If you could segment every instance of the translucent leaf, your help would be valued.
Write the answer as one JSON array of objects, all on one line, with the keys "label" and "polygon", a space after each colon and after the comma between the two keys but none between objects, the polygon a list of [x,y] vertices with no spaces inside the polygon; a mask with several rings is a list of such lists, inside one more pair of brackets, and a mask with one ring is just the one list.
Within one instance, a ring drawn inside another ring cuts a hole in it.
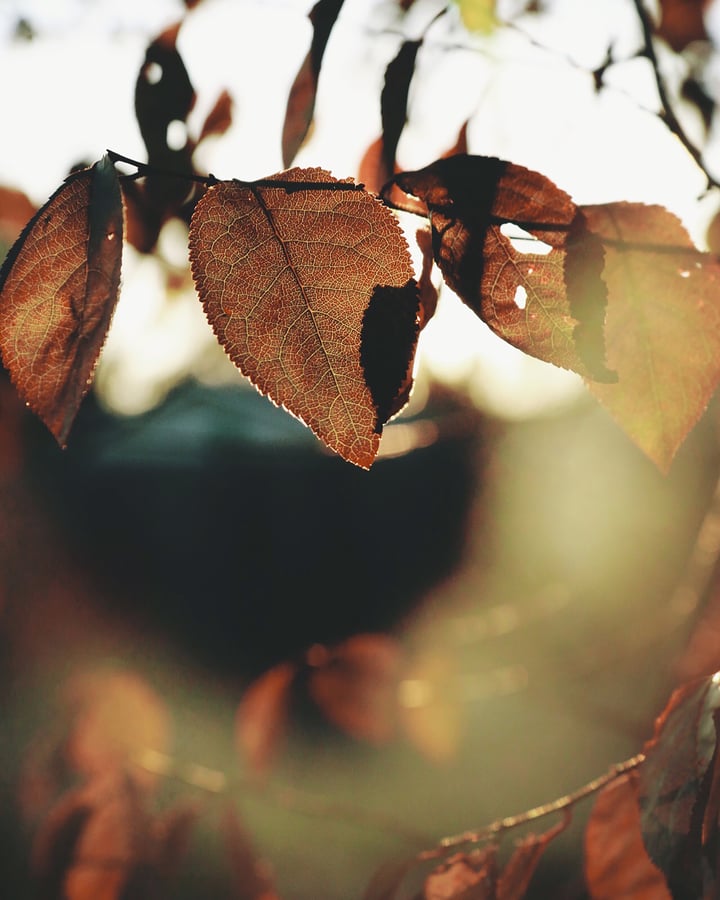
[{"label": "translucent leaf", "polygon": [[[593,378],[613,379],[604,364],[602,328],[606,298],[602,280],[602,248],[585,227],[583,216],[568,195],[543,175],[495,158],[459,154],[437,161],[419,171],[401,173],[391,182],[426,203],[432,226],[434,255],[446,282],[497,335],[528,354]],[[518,303],[518,287],[524,291],[522,304]]]},{"label": "translucent leaf", "polygon": [[589,228],[602,241],[606,255],[603,274],[609,297],[605,331],[607,363],[619,375],[616,384],[589,383],[590,389],[633,440],[663,471],[667,471],[676,452],[705,409],[720,379],[720,266],[714,257],[698,252],[678,219],[662,207],[623,203],[582,208]]},{"label": "translucent leaf", "polygon": [[718,810],[713,789],[717,762],[717,735],[716,718],[720,709],[720,676],[694,681],[675,691],[656,724],[654,737],[645,748],[646,759],[639,772],[639,794],[643,840],[651,859],[664,874],[674,900],[694,900],[717,895],[717,821],[711,823],[705,814]]},{"label": "translucent leaf", "polygon": [[282,138],[283,166],[289,167],[306,138],[313,117],[318,80],[325,50],[331,32],[343,4],[343,0],[319,0],[308,14],[313,26],[313,36],[310,49],[299,70],[291,89],[286,110]]},{"label": "translucent leaf", "polygon": [[613,780],[597,796],[585,833],[585,878],[592,900],[617,900],[622,897],[637,900],[672,900],[665,880],[660,871],[649,858],[642,839],[640,811],[638,801],[637,774],[631,772]]},{"label": "translucent leaf", "polygon": [[0,346],[3,362],[21,396],[64,447],[83,397],[87,393],[118,297],[123,235],[123,209],[117,173],[107,155],[92,167],[71,175],[30,221],[8,255],[0,272]]},{"label": "translucent leaf", "polygon": [[326,445],[357,465],[368,468],[374,461],[384,421],[397,410],[399,396],[404,393],[417,339],[418,296],[407,247],[393,214],[360,188],[347,181],[339,182],[322,169],[295,169],[258,183],[222,182],[210,188],[196,206],[190,229],[190,254],[194,280],[212,328],[230,358],[260,391],[304,421]]}]

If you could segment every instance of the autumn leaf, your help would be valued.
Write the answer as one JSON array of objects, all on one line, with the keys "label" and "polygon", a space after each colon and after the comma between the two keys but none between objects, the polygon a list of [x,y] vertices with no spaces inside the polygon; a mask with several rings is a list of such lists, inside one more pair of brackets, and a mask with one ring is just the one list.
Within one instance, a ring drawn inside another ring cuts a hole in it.
[{"label": "autumn leaf", "polygon": [[100,162],[69,177],[26,226],[0,269],[0,350],[4,364],[21,396],[64,446],[82,400],[90,387],[97,359],[106,336],[118,296],[123,235],[123,211],[118,177],[107,155]]},{"label": "autumn leaf", "polygon": [[251,839],[234,806],[229,804],[222,814],[221,827],[232,870],[235,890],[232,895],[237,900],[280,900],[275,890],[269,867],[258,855]]},{"label": "autumn leaf", "polygon": [[[71,678],[64,687],[63,700],[70,722],[65,741],[65,755],[73,770],[86,776],[100,775],[108,771],[125,767],[139,754],[148,751],[165,753],[169,750],[171,727],[170,715],[164,703],[152,688],[139,676],[130,671],[91,672]],[[152,776],[137,769],[135,778],[144,784],[151,783]]]},{"label": "autumn leaf", "polygon": [[279,746],[283,743],[288,722],[292,688],[298,672],[298,665],[287,662],[273,667],[251,683],[245,692],[237,709],[235,719],[235,742],[243,757],[255,774],[264,774],[277,753]]},{"label": "autumn leaf", "polygon": [[425,880],[423,892],[420,900],[496,900],[497,894],[498,863],[497,858],[498,848],[496,844],[491,844],[481,850],[477,850],[467,854],[459,853],[452,856],[431,873]]},{"label": "autumn leaf", "polygon": [[381,745],[396,736],[399,719],[398,688],[401,676],[402,656],[400,648],[395,640],[382,634],[359,634],[337,645],[332,650],[316,647],[314,656],[310,654],[311,670],[308,683],[309,694],[326,717],[338,727],[355,738]]},{"label": "autumn leaf", "polygon": [[582,208],[591,231],[602,241],[606,252],[603,276],[610,294],[604,335],[608,366],[618,372],[617,384],[588,383],[591,390],[631,438],[663,471],[667,471],[676,452],[705,409],[720,379],[720,308],[716,300],[720,291],[720,267],[715,258],[696,250],[678,219],[662,207],[623,203]]},{"label": "autumn leaf", "polygon": [[333,27],[342,7],[343,0],[318,0],[309,13],[309,17],[313,26],[313,35],[310,48],[297,74],[289,95],[284,122],[282,138],[282,148],[283,166],[289,167],[306,138],[313,116],[319,75],[326,46]]},{"label": "autumn leaf", "polygon": [[674,900],[689,900],[717,895],[717,854],[718,850],[717,813],[717,778],[715,772],[718,762],[716,721],[720,707],[720,674],[688,683],[674,692],[666,708],[656,722],[654,738],[645,747],[645,760],[639,772],[639,796],[643,840],[650,858],[663,873]]},{"label": "autumn leaf", "polygon": [[[416,342],[418,298],[407,247],[393,214],[360,188],[348,181],[338,181],[322,169],[295,169],[256,183],[222,182],[210,188],[196,206],[190,228],[190,256],[195,284],[213,330],[230,358],[260,391],[304,421],[326,445],[357,465],[368,469],[375,457],[383,424],[397,409],[397,401],[406,384]],[[388,326],[395,330],[391,343],[386,338]]]},{"label": "autumn leaf", "polygon": [[571,819],[568,811],[558,823],[539,835],[529,834],[517,843],[513,852],[499,876],[497,890],[497,900],[520,900],[524,897],[542,855],[553,840],[567,828]]},{"label": "autumn leaf", "polygon": [[638,778],[636,772],[629,772],[611,781],[597,796],[585,833],[585,878],[592,900],[619,900],[623,898],[635,900],[672,900],[665,880],[660,871],[649,858],[642,839],[640,809],[638,803]]},{"label": "autumn leaf", "polygon": [[[569,196],[543,175],[495,158],[460,154],[436,161],[422,170],[398,174],[382,191],[385,197],[393,185],[425,202],[432,226],[434,256],[448,285],[498,336],[532,356],[594,378],[611,379],[615,376],[604,366],[602,328],[606,298],[600,276],[602,269],[602,248],[586,228],[583,216]],[[524,230],[514,242],[505,228],[512,223]]]}]

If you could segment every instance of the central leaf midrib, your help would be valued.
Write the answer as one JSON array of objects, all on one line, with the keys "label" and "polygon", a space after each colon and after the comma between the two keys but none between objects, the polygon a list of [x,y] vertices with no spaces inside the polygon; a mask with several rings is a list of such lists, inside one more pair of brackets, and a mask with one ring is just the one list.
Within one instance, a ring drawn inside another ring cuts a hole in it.
[{"label": "central leaf midrib", "polygon": [[276,226],[272,212],[266,203],[259,189],[252,185],[250,188],[262,211],[274,236],[281,248],[288,267],[299,289],[308,312],[323,355],[326,361],[326,366],[331,375],[336,391],[336,395],[340,397],[346,412],[348,419],[351,423],[356,435],[360,436],[353,417],[340,387],[322,338],[308,295],[302,282],[296,271],[294,263],[290,255],[285,241]]}]

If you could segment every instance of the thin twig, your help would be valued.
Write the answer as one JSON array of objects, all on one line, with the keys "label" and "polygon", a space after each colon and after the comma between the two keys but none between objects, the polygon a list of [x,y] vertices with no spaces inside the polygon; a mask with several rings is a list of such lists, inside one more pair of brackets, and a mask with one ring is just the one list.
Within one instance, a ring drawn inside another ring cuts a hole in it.
[{"label": "thin twig", "polygon": [[451,850],[468,843],[477,843],[489,840],[508,830],[554,813],[567,810],[586,797],[597,792],[623,774],[640,766],[646,758],[642,753],[611,767],[608,772],[594,779],[575,791],[569,794],[542,805],[518,814],[500,819],[479,830],[469,831],[442,839],[437,846],[418,855],[419,862],[444,856]]},{"label": "thin twig", "polygon": [[644,45],[642,53],[648,60],[652,67],[661,107],[660,116],[670,130],[680,141],[707,179],[707,188],[720,187],[720,183],[711,174],[706,167],[701,152],[689,138],[673,109],[664,79],[661,73],[653,41],[653,26],[642,0],[633,0],[634,5],[642,28]]}]

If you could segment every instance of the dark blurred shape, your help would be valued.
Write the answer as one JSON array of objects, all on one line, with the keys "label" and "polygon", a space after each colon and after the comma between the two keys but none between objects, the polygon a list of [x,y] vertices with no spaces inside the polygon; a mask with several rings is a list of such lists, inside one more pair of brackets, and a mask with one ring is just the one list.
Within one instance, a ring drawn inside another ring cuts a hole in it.
[{"label": "dark blurred shape", "polygon": [[[473,493],[478,416],[447,397],[427,406],[418,419],[404,418],[388,431],[415,425],[392,458],[380,458],[368,473],[327,454],[306,427],[253,391],[242,388],[207,388],[193,382],[179,386],[162,406],[140,417],[121,421],[88,404],[79,418],[69,451],[61,456],[48,447],[35,456],[34,477],[80,554],[133,612],[142,611],[163,634],[178,640],[214,668],[256,672],[316,642],[333,642],[360,631],[388,629],[415,605],[430,586],[449,573],[459,560],[464,546],[466,516]],[[422,446],[411,446],[414,432]]]}]

